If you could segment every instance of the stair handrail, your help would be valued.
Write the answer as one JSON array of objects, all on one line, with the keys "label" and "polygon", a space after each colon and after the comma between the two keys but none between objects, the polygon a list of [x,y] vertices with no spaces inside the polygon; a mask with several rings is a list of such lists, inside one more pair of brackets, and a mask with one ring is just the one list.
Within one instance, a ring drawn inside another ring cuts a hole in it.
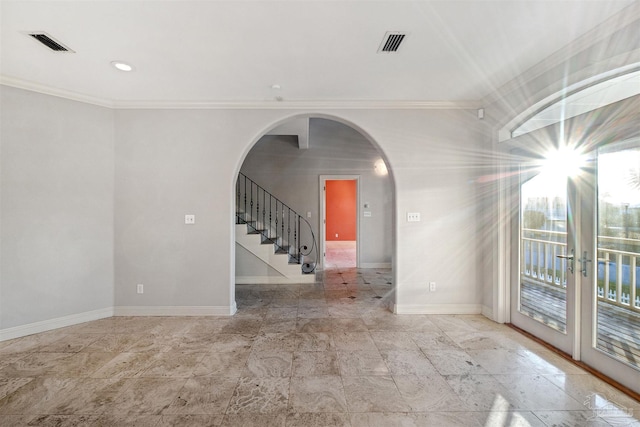
[{"label": "stair handrail", "polygon": [[[289,260],[302,265],[302,272],[308,274],[314,272],[318,261],[318,253],[317,242],[311,225],[305,218],[246,175],[240,172],[236,185],[236,224],[245,224],[256,234],[261,234],[263,240],[274,244],[277,252],[289,254]],[[302,223],[305,223],[311,240],[311,245],[302,244]],[[313,262],[305,262],[305,257],[309,257],[314,252],[316,257]],[[293,240],[291,237],[293,219]],[[285,220],[287,225],[285,238]],[[254,204],[254,189],[255,191],[255,207]],[[260,203],[262,197],[262,212]]]}]

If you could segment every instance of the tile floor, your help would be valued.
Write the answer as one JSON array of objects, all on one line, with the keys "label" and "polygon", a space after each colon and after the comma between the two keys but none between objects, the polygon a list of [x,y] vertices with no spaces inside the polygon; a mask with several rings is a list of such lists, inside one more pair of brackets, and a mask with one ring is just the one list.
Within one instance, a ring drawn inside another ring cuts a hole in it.
[{"label": "tile floor", "polygon": [[356,253],[356,241],[327,241],[325,243],[325,268],[330,269],[344,269],[353,268],[357,266]]},{"label": "tile floor", "polygon": [[385,308],[391,292],[389,271],[350,269],[319,273],[316,285],[237,285],[238,314],[231,318],[193,317],[122,317],[105,319],[0,343],[0,426],[298,426],[302,427],[325,426],[639,426],[640,404],[511,329],[476,315],[394,315]]}]

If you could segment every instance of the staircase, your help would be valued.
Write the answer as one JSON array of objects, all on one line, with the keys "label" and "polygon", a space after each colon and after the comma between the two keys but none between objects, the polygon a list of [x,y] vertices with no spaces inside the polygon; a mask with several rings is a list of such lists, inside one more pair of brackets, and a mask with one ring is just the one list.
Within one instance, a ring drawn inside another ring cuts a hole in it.
[{"label": "staircase", "polygon": [[236,187],[236,242],[268,267],[272,274],[262,277],[238,278],[236,283],[313,283],[315,279],[314,271],[317,264],[317,247],[314,234],[308,221],[270,193],[240,172]]}]

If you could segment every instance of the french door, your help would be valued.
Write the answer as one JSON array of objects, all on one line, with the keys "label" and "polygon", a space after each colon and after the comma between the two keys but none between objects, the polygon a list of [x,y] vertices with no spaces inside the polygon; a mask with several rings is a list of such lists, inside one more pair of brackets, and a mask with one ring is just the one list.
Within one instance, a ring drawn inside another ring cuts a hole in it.
[{"label": "french door", "polygon": [[520,163],[517,178],[515,195],[517,199],[516,220],[517,228],[514,232],[514,247],[519,250],[512,252],[512,265],[518,265],[517,269],[512,269],[517,276],[512,279],[511,322],[568,354],[573,354],[577,344],[576,326],[578,322],[576,282],[576,236],[574,207],[576,203],[575,184],[568,177],[561,164],[556,165],[555,155],[559,157],[561,152],[555,148],[550,148],[546,158],[531,157],[526,153],[519,153],[517,157]]},{"label": "french door", "polygon": [[581,214],[578,240],[581,244],[582,269],[578,277],[578,285],[582,295],[580,311],[582,315],[580,328],[581,360],[612,378],[640,393],[640,137],[627,140],[602,144],[591,153],[595,167],[587,169],[586,177],[580,188],[580,209]]},{"label": "french door", "polygon": [[[536,155],[518,152],[519,167],[513,200],[518,206],[514,229],[512,265],[519,265],[513,271],[511,295],[511,322],[635,391],[640,391],[640,139],[636,137],[625,140],[586,144],[569,149],[558,146],[537,150]],[[529,148],[541,139],[540,132],[536,138],[528,137]]]}]

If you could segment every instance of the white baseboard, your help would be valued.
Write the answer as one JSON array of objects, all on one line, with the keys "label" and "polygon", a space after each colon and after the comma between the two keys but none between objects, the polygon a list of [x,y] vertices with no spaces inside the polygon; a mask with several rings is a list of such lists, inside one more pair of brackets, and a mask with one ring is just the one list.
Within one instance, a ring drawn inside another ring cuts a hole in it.
[{"label": "white baseboard", "polygon": [[482,314],[482,309],[480,304],[425,304],[421,305],[401,304],[395,304],[393,310],[395,314]]},{"label": "white baseboard", "polygon": [[485,305],[482,305],[482,309],[481,314],[491,320],[495,320],[493,316],[493,309]]},{"label": "white baseboard", "polygon": [[235,302],[230,306],[166,306],[162,307],[138,306],[111,307],[62,317],[28,324],[5,329],[0,329],[0,342],[21,337],[87,322],[115,316],[233,316],[237,311],[237,306]]},{"label": "white baseboard", "polygon": [[114,308],[114,316],[231,316],[238,310],[235,303],[231,306],[118,306]]},{"label": "white baseboard", "polygon": [[384,269],[391,269],[393,264],[385,262],[383,263],[360,263],[360,267],[358,268],[369,269],[377,269],[375,268]]},{"label": "white baseboard", "polygon": [[308,274],[306,275],[302,275],[299,277],[292,278],[288,278],[283,276],[236,276],[235,281],[236,285],[255,284],[287,284],[310,283],[315,283],[315,274]]},{"label": "white baseboard", "polygon": [[64,327],[71,326],[82,323],[110,317],[114,316],[114,307],[110,307],[101,309],[85,312],[37,322],[0,330],[0,341],[9,340]]}]

